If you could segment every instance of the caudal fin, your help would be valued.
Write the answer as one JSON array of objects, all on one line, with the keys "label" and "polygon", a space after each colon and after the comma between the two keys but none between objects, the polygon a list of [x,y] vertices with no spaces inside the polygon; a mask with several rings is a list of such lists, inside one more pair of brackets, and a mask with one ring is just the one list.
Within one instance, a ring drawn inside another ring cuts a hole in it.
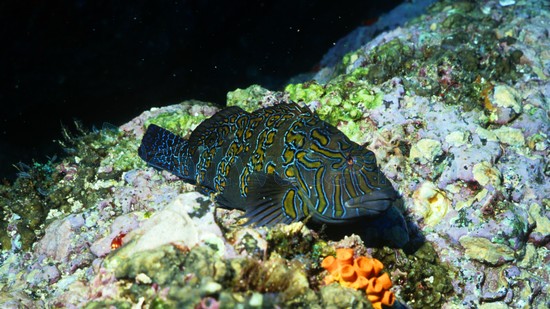
[{"label": "caudal fin", "polygon": [[144,135],[138,151],[139,156],[147,163],[155,168],[168,171],[179,177],[189,181],[194,180],[194,165],[189,155],[188,148],[188,141],[173,133],[156,125],[151,124]]}]

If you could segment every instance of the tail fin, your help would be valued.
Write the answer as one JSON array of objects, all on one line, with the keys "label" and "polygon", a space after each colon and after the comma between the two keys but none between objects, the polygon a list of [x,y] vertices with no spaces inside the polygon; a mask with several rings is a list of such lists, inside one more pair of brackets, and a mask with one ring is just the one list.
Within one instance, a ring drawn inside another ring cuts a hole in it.
[{"label": "tail fin", "polygon": [[178,136],[171,132],[156,125],[150,124],[144,136],[138,151],[139,156],[147,163],[155,168],[168,171],[181,178],[193,183],[195,176],[195,167],[189,154],[188,147],[188,141]]}]

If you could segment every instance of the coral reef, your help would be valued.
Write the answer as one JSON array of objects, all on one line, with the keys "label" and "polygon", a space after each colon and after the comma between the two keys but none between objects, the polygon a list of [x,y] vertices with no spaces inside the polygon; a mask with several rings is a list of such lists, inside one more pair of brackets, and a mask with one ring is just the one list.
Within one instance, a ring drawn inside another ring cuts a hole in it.
[{"label": "coral reef", "polygon": [[[428,8],[429,15],[420,17],[399,28],[383,32],[337,61],[327,61],[312,81],[289,84],[282,93],[254,86],[228,93],[228,105],[238,105],[249,111],[292,99],[310,107],[356,142],[374,151],[381,169],[401,195],[400,208],[404,211],[412,242],[401,249],[391,249],[354,235],[335,237],[327,227],[297,223],[266,228],[242,225],[241,212],[213,208],[211,200],[170,174],[149,168],[138,158],[136,150],[147,124],[156,123],[184,136],[219,108],[195,100],[147,111],[118,128],[87,131],[76,125],[76,134],[65,129],[62,144],[67,154],[44,163],[20,164],[18,180],[0,185],[0,307],[189,307],[233,307],[372,308],[366,291],[352,289],[358,273],[345,271],[330,277],[339,283],[324,285],[323,259],[329,263],[337,248],[350,248],[356,256],[370,256],[380,261],[392,282],[395,309],[402,304],[415,308],[546,308],[550,302],[548,287],[550,268],[550,182],[549,153],[550,41],[547,33],[550,10],[545,1],[440,1]],[[360,222],[375,239],[381,231],[371,222]],[[361,37],[347,38],[359,42]]]},{"label": "coral reef", "polygon": [[330,273],[324,279],[325,284],[329,284],[333,282],[338,282],[344,286],[356,289],[364,289],[374,308],[380,309],[383,305],[388,306],[392,306],[396,300],[393,292],[389,291],[392,285],[391,281],[387,273],[380,274],[383,268],[383,264],[378,260],[364,256],[354,257],[353,249],[347,248],[340,248],[336,250],[336,257],[332,256],[327,256],[322,262],[321,266]]}]

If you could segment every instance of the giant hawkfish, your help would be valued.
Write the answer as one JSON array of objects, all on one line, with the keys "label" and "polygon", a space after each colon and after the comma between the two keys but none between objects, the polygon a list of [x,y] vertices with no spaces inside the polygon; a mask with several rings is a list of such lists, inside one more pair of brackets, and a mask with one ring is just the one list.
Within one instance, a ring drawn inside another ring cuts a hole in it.
[{"label": "giant hawkfish", "polygon": [[[307,218],[319,223],[336,224],[377,217],[387,211],[399,196],[378,166],[374,153],[352,141],[335,127],[320,119],[316,113],[295,103],[281,103],[249,113],[236,106],[225,108],[203,122],[185,139],[154,124],[149,125],[138,151],[141,158],[155,168],[169,171],[186,182],[196,185],[200,192],[213,196],[218,207],[243,210],[248,223],[263,226],[272,226],[278,223],[289,223]],[[404,228],[402,217],[397,224]],[[400,245],[409,240],[400,238]]]}]

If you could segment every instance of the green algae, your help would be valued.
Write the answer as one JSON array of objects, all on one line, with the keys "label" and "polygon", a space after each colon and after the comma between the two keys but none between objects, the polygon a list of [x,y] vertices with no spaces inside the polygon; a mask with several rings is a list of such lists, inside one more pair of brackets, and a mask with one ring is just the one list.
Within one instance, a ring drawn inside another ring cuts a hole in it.
[{"label": "green algae", "polygon": [[[512,47],[507,53],[495,48],[501,43],[494,31],[501,25],[494,20],[489,18],[478,10],[474,10],[473,3],[463,2],[452,3],[445,1],[434,6],[433,10],[446,10],[449,14],[442,23],[439,32],[441,40],[428,42],[418,47],[417,62],[408,76],[417,76],[419,81],[424,83],[419,84],[413,79],[404,79],[408,88],[422,95],[438,96],[447,104],[461,104],[467,110],[483,106],[484,100],[483,92],[487,85],[497,82],[513,82],[519,77],[517,66],[521,52]],[[506,41],[513,45],[514,40],[510,39]]]},{"label": "green algae", "polygon": [[[93,206],[96,201],[108,194],[108,190],[103,188],[93,188],[90,184],[95,182],[98,176],[97,172],[102,160],[107,156],[109,152],[120,140],[124,138],[122,132],[111,130],[102,130],[94,132],[86,132],[81,136],[67,138],[63,145],[68,148],[71,155],[62,160],[61,164],[57,166],[58,174],[58,178],[48,197],[48,204],[50,208],[57,209],[64,213],[69,213]],[[116,178],[122,173],[114,171],[109,175],[103,175],[102,179],[111,179]]]},{"label": "green algae", "polygon": [[[23,164],[19,164],[20,175],[15,181],[13,185],[6,184],[0,186],[0,201],[2,217],[0,223],[0,234],[1,248],[4,250],[12,249],[12,244],[18,249],[28,250],[37,237],[36,231],[39,231],[49,211],[48,204],[49,195],[57,179],[53,161],[42,164],[35,162],[30,166]],[[10,218],[11,218],[20,237],[15,239],[13,233],[8,232]]]},{"label": "green algae", "polygon": [[[160,289],[168,288],[168,292],[161,305],[169,307],[193,307],[206,297],[212,297],[224,302],[224,307],[229,307],[235,305],[245,305],[250,302],[252,297],[262,297],[264,306],[266,303],[304,306],[316,299],[315,293],[310,289],[307,276],[302,264],[297,261],[288,261],[274,252],[266,261],[249,258],[238,258],[230,260],[225,260],[215,254],[214,250],[207,246],[197,247],[187,250],[168,245],[153,250],[145,251],[128,256],[116,252],[107,257],[104,264],[118,279],[128,284],[123,284],[122,296],[136,303],[139,298],[144,298],[144,304],[152,304],[157,300],[157,294],[151,287],[155,284]],[[146,282],[140,282],[140,278],[147,278]]]},{"label": "green algae", "polygon": [[319,108],[315,110],[321,119],[333,125],[337,125],[341,122],[352,122],[360,119],[363,115],[364,110],[375,108],[382,104],[382,93],[371,87],[369,83],[360,80],[350,75],[334,80],[323,86],[314,81],[304,83],[287,85],[285,89],[292,101],[301,102],[306,102],[319,101]]},{"label": "green algae", "polygon": [[270,252],[275,252],[288,260],[300,255],[310,255],[315,240],[309,229],[303,227],[303,223],[295,223],[291,225],[280,226],[279,228],[269,230],[266,238]]},{"label": "green algae", "polygon": [[400,249],[397,255],[394,249],[384,248],[374,250],[373,256],[381,261],[390,273],[392,273],[392,281],[402,288],[398,296],[413,308],[438,308],[453,294],[453,289],[451,284],[452,270],[446,265],[440,262],[437,254],[431,243],[425,242],[414,254],[406,255]]},{"label": "green algae", "polygon": [[455,223],[457,227],[470,227],[474,224],[473,223],[469,218],[468,220],[468,210],[465,208],[461,208],[463,209],[458,210],[458,215],[455,220],[454,223]]},{"label": "green algae", "polygon": [[258,85],[252,85],[244,89],[238,88],[233,91],[227,92],[227,106],[237,106],[243,109],[248,112],[252,112],[260,108],[265,96],[270,92],[266,89]]},{"label": "green algae", "polygon": [[[223,263],[210,247],[198,247],[191,250],[182,250],[172,246],[168,245],[155,249],[137,253],[129,257],[116,252],[105,259],[105,266],[114,273],[117,278],[128,283],[121,294],[135,303],[140,297],[144,297],[144,303],[162,305],[172,308],[177,307],[193,307],[200,302],[201,298],[211,293],[201,289],[201,285],[218,280],[223,281],[224,277],[231,274],[225,271],[229,267],[228,263]],[[158,295],[154,292],[153,285],[157,285],[159,289],[169,288],[168,293],[162,304],[158,300]],[[140,277],[150,278],[148,280],[136,280]]]},{"label": "green algae", "polygon": [[[290,84],[286,86],[285,91],[289,93],[291,100],[296,101],[301,101],[310,102],[316,100],[320,100],[320,98],[326,94],[325,90],[323,86],[318,84],[314,81],[309,82],[294,84]],[[337,96],[332,103],[334,105],[338,105],[341,103],[341,99]]]},{"label": "green algae", "polygon": [[[309,102],[318,101],[320,106],[316,111],[322,119],[334,125],[340,122],[355,121],[360,119],[364,110],[374,108],[382,104],[382,93],[376,88],[383,83],[395,77],[400,77],[407,92],[427,97],[438,97],[446,103],[454,105],[461,104],[465,110],[485,107],[486,99],[489,94],[487,90],[496,82],[514,82],[519,76],[518,67],[521,51],[512,48],[508,53],[497,52],[491,47],[499,45],[499,40],[493,30],[495,25],[477,14],[472,17],[454,14],[449,17],[446,27],[450,34],[438,42],[428,42],[424,45],[413,48],[411,44],[395,39],[380,45],[367,52],[360,50],[346,55],[342,60],[341,69],[335,70],[340,73],[325,85],[319,85],[314,81],[298,84],[290,84],[285,89],[291,100]],[[465,27],[471,23],[477,24],[481,31],[474,33],[477,37],[473,41],[469,36],[465,36]]]},{"label": "green algae", "polygon": [[[15,218],[15,226],[20,237],[15,244],[18,249],[28,250],[34,242],[43,232],[43,227],[50,209],[59,209],[67,213],[71,211],[73,204],[69,200],[70,194],[76,194],[82,204],[89,204],[99,192],[91,192],[93,195],[85,195],[72,186],[62,182],[64,172],[55,170],[53,161],[44,164],[34,163],[32,167],[26,167],[12,185],[1,187],[2,194],[1,199],[3,218]],[[7,222],[3,221],[1,233],[2,249],[9,250],[14,239],[8,240],[12,237],[7,231]],[[90,171],[83,167],[75,176],[79,179],[86,179]]]},{"label": "green algae", "polygon": [[357,78],[368,81],[374,84],[378,84],[393,77],[402,75],[412,67],[412,61],[414,54],[414,49],[409,45],[404,43],[398,39],[394,39],[373,49],[373,51],[368,53],[358,68],[355,69],[349,72]]},{"label": "green algae", "polygon": [[[487,90],[497,83],[513,84],[528,67],[520,66],[521,51],[514,46],[516,39],[510,36],[500,37],[494,31],[503,25],[483,14],[471,3],[445,1],[432,7],[433,12],[444,10],[449,14],[439,27],[438,32],[423,34],[416,45],[397,38],[381,44],[369,50],[360,49],[345,55],[340,64],[335,67],[327,85],[319,85],[314,82],[288,85],[285,90],[293,101],[320,101],[319,116],[333,125],[339,121],[354,121],[361,117],[342,104],[352,104],[351,108],[359,107],[362,102],[366,108],[374,108],[380,104],[368,104],[374,101],[363,94],[376,95],[378,91],[374,90],[385,82],[396,77],[400,78],[407,92],[421,96],[438,98],[447,104],[454,105],[460,104],[467,111],[476,108],[486,108]],[[505,50],[496,48],[504,44],[511,47]],[[425,22],[416,19],[409,24]]]},{"label": "green algae", "polygon": [[333,247],[328,245],[328,243],[322,240],[318,240],[313,246],[312,251],[312,255],[311,257],[313,261],[320,261],[324,258],[330,255],[331,255],[335,256],[336,252],[336,251]]},{"label": "green algae", "polygon": [[[177,110],[177,111],[162,113],[154,117],[147,119],[144,124],[145,128],[151,124],[154,124],[180,135],[184,136],[190,133],[194,127],[198,126],[201,122],[207,118],[207,117],[201,114],[192,115],[186,110]],[[187,102],[181,105],[186,105],[194,103],[193,101]],[[205,103],[201,103],[201,104],[209,105]]]}]

